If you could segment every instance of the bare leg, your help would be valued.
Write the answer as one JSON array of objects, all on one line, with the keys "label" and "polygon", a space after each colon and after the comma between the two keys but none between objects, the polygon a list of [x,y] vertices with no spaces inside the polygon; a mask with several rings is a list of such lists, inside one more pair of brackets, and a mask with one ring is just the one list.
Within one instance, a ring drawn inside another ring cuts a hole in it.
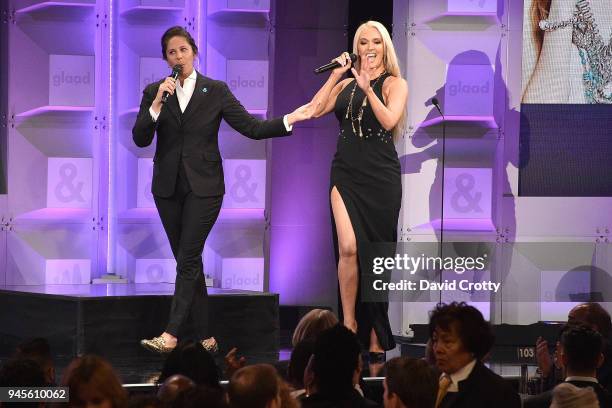
[{"label": "bare leg", "polygon": [[[370,333],[370,338],[369,353],[384,353],[384,350],[381,345],[374,329],[372,329]],[[379,361],[370,359],[369,368],[370,375],[375,377],[379,375],[384,366],[384,361]]]},{"label": "bare leg", "polygon": [[336,226],[339,253],[338,274],[340,292],[343,317],[343,324],[355,333],[357,332],[357,324],[355,316],[355,307],[358,285],[357,245],[353,228],[347,211],[343,201],[335,185],[331,192],[331,200],[332,210]]},{"label": "bare leg", "polygon": [[[340,291],[342,308],[344,319],[343,324],[356,333],[357,329],[357,324],[355,316],[355,308],[358,285],[358,274],[357,251],[356,239],[349,215],[342,199],[335,185],[331,192],[331,201],[338,237],[339,256],[338,273]],[[369,351],[376,352],[384,352],[384,351],[373,328],[370,334],[370,346]]]},{"label": "bare leg", "polygon": [[370,333],[370,342],[369,351],[372,352],[378,352],[376,353],[384,352],[384,350],[381,345],[374,329],[372,329]]}]

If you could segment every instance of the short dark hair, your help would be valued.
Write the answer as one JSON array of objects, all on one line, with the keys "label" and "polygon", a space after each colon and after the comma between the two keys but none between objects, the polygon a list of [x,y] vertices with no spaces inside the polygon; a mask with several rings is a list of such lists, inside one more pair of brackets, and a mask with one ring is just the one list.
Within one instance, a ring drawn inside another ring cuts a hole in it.
[{"label": "short dark hair", "polygon": [[[5,362],[0,369],[0,387],[43,387],[47,386],[43,371],[38,363],[32,359],[22,358],[14,358]],[[3,402],[1,407],[19,407],[23,408],[38,407],[39,403],[30,402],[22,403]]]},{"label": "short dark hair", "polygon": [[46,386],[43,372],[38,363],[34,359],[20,358],[14,358],[5,362],[0,369],[0,387],[18,386],[39,387]]},{"label": "short dark hair", "polygon": [[353,375],[358,366],[358,360],[360,353],[360,345],[356,335],[343,325],[339,324],[320,333],[315,343],[313,357],[313,370],[318,392],[330,398],[342,398],[353,390]]},{"label": "short dark hair", "polygon": [[127,408],[162,408],[162,404],[160,400],[154,395],[144,394],[142,395],[135,395],[130,398],[127,405]]},{"label": "short dark hair", "polygon": [[438,304],[430,314],[429,331],[431,338],[437,327],[445,331],[451,331],[454,326],[466,350],[474,354],[474,357],[479,360],[483,358],[489,351],[493,345],[494,341],[494,335],[490,325],[484,318],[480,311],[474,307],[463,302],[453,302],[449,304]]},{"label": "short dark hair", "polygon": [[313,354],[315,341],[314,339],[305,339],[296,344],[292,351],[288,368],[288,380],[296,389],[300,389],[304,388],[303,380],[304,374],[310,358]]},{"label": "short dark hair", "polygon": [[588,371],[597,369],[599,357],[603,349],[603,340],[602,335],[587,325],[579,323],[573,323],[567,325],[566,329],[562,332],[560,342],[567,360],[567,368],[576,371]]},{"label": "short dark hair", "polygon": [[385,365],[387,389],[389,393],[393,393],[397,395],[405,406],[409,408],[417,407],[422,408],[433,408],[435,405],[439,382],[438,378],[427,362],[423,360],[404,356],[391,359]]},{"label": "short dark hair", "polygon": [[165,61],[167,59],[166,54],[167,46],[170,39],[176,36],[184,37],[190,45],[193,51],[194,55],[198,55],[198,48],[193,38],[189,32],[185,28],[181,26],[173,26],[165,31],[161,38],[162,56]]},{"label": "short dark hair", "polygon": [[206,385],[215,388],[221,387],[219,383],[220,379],[220,372],[212,356],[199,342],[191,341],[187,341],[178,344],[176,348],[171,352],[165,361],[159,378],[157,383],[162,383],[170,377],[176,374],[180,374],[185,376],[192,380],[196,385]]},{"label": "short dark hair", "polygon": [[171,406],[173,408],[195,408],[199,407],[216,408],[225,408],[229,406],[225,399],[225,394],[222,389],[214,388],[207,386],[200,386],[182,391],[173,402]]},{"label": "short dark hair", "polygon": [[612,322],[610,314],[598,303],[592,302],[586,303],[578,305],[580,318],[576,319],[577,320],[586,323],[595,328],[604,338],[609,339],[612,332]]},{"label": "short dark hair", "polygon": [[53,365],[53,358],[52,358],[50,346],[47,340],[43,338],[36,338],[22,342],[16,347],[15,357],[34,359],[43,369],[48,365]]},{"label": "short dark hair", "polygon": [[257,365],[247,366],[240,369],[233,375],[229,383],[228,390],[228,397],[230,406],[238,408],[265,408],[269,402],[276,398],[280,393],[280,379],[274,367],[268,364],[255,364]]}]

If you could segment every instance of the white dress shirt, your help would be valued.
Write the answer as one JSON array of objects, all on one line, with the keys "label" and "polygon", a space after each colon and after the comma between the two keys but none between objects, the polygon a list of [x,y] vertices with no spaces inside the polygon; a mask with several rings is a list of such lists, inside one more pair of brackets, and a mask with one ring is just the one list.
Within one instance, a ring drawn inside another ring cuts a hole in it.
[{"label": "white dress shirt", "polygon": [[[195,87],[197,75],[195,68],[190,75],[185,79],[183,85],[181,86],[180,80],[176,80],[176,93],[180,108],[183,114],[193,94]],[[155,112],[151,105],[149,111],[154,122],[158,120],[159,114]]]},{"label": "white dress shirt", "polygon": [[565,378],[565,382],[573,381],[580,382],[587,382],[598,383],[598,379],[593,377],[573,376],[569,376]]},{"label": "white dress shirt", "polygon": [[[185,79],[183,85],[181,86],[180,80],[176,80],[176,93],[180,108],[183,114],[193,94],[195,87],[197,76],[195,68],[190,75]],[[152,106],[148,109],[153,121],[156,122],[158,118],[160,113],[156,113]],[[293,126],[288,124],[287,115],[283,115],[283,123],[287,131],[291,131]]]},{"label": "white dress shirt", "polygon": [[[451,382],[447,392],[457,392],[459,391],[458,387],[458,383],[468,378],[472,371],[476,363],[475,359],[454,373],[449,375]],[[445,373],[441,375],[446,375]]]}]

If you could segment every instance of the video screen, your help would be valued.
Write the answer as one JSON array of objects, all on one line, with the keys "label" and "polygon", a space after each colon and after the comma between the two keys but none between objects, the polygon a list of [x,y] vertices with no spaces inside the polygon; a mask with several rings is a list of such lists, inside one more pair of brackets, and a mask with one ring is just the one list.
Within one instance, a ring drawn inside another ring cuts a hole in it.
[{"label": "video screen", "polygon": [[612,84],[612,8],[608,2],[583,0],[524,0],[523,34],[522,89],[520,147],[519,195],[539,197],[612,197],[612,182],[609,176],[612,172],[612,138],[609,133],[612,125]]},{"label": "video screen", "polygon": [[525,0],[524,7],[522,80],[523,88],[522,104],[612,104],[612,8],[609,3],[604,1],[575,0]]}]

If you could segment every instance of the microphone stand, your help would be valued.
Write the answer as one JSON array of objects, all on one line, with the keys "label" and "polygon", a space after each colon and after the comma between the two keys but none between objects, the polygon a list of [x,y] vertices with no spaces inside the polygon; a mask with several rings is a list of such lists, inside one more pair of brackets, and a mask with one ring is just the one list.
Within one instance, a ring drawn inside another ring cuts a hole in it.
[{"label": "microphone stand", "polygon": [[[439,254],[441,262],[441,265],[439,277],[439,283],[442,284],[443,278],[442,256],[443,256],[444,228],[444,214],[445,180],[445,162],[446,128],[446,122],[445,117],[440,108],[438,104],[435,105],[439,112],[442,117],[442,151],[441,162],[442,166],[441,183],[441,203],[440,226],[440,241]],[[441,301],[442,293],[440,293],[440,303]]]},{"label": "microphone stand", "polygon": [[444,201],[445,191],[445,162],[446,128],[446,121],[444,115],[442,114],[443,121],[442,124],[442,173],[441,182],[442,186],[441,197],[441,213],[440,234],[440,238],[441,248],[444,241],[444,209],[445,205]]}]

